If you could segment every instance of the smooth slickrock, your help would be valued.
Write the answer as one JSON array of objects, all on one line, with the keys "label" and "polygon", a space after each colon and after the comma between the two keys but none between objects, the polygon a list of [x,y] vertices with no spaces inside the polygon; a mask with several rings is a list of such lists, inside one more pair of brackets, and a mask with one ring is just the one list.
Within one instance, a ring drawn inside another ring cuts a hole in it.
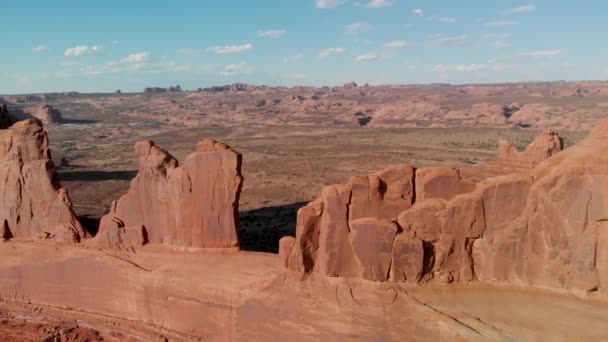
[{"label": "smooth slickrock", "polygon": [[440,198],[448,200],[458,194],[474,191],[475,183],[469,180],[462,179],[458,170],[453,168],[433,167],[429,168],[421,168],[416,170],[416,197],[417,201],[422,201],[429,198]]},{"label": "smooth slickrock", "polygon": [[51,159],[47,135],[39,119],[30,119],[17,122],[8,128],[0,130],[0,189],[3,195],[0,199],[0,222],[3,222],[3,238],[22,237],[33,237],[54,238],[65,241],[77,241],[86,236],[72,209],[72,204],[66,190],[62,188],[57,178],[54,164]]},{"label": "smooth slickrock", "polygon": [[238,201],[243,179],[241,175],[241,155],[225,145],[212,140],[203,140],[198,143],[195,151],[185,159],[182,166],[178,166],[178,161],[166,151],[156,146],[150,141],[140,141],[134,145],[139,164],[139,172],[132,182],[128,193],[112,204],[111,212],[102,219],[99,232],[100,239],[111,244],[121,243],[124,239],[120,230],[124,227],[128,230],[136,226],[135,239],[138,243],[143,240],[152,243],[191,247],[239,247],[238,228]]}]

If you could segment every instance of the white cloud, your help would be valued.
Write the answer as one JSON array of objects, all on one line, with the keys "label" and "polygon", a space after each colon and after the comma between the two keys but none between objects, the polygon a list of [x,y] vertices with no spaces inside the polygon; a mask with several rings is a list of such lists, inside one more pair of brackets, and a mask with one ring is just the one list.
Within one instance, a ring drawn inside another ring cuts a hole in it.
[{"label": "white cloud", "polygon": [[220,72],[220,75],[225,76],[231,76],[243,74],[248,73],[250,70],[245,62],[242,62],[238,64],[234,64],[226,65],[223,70],[223,71]]},{"label": "white cloud", "polygon": [[293,61],[298,61],[303,59],[304,57],[304,55],[300,53],[290,56],[284,57],[282,60],[283,63],[286,64]]},{"label": "white cloud", "polygon": [[384,46],[386,48],[390,48],[394,49],[410,47],[414,45],[409,42],[404,40],[397,40],[399,41],[394,41],[386,43]]},{"label": "white cloud", "polygon": [[546,50],[542,51],[537,51],[522,53],[517,56],[522,57],[529,57],[533,58],[546,57],[555,57],[561,55],[562,51],[560,50]]},{"label": "white cloud", "polygon": [[176,51],[180,54],[187,55],[195,55],[200,54],[201,50],[200,49],[190,48],[182,48]]},{"label": "white cloud", "polygon": [[124,60],[130,63],[143,63],[149,61],[151,56],[149,52],[139,52],[137,53],[131,54]]},{"label": "white cloud", "polygon": [[529,5],[524,5],[510,9],[510,13],[525,13],[532,12],[536,10],[536,6],[533,4],[527,4]]},{"label": "white cloud", "polygon": [[344,29],[345,34],[349,35],[353,35],[365,32],[368,32],[373,30],[373,26],[371,24],[365,23],[354,23],[345,26]]},{"label": "white cloud", "polygon": [[432,70],[433,72],[440,73],[444,73],[448,71],[449,71],[449,67],[445,66],[446,65],[438,64],[440,65],[436,65]]},{"label": "white cloud", "polygon": [[315,7],[318,8],[324,9],[335,8],[344,4],[348,0],[315,0]]},{"label": "white cloud", "polygon": [[456,19],[451,17],[439,16],[434,16],[430,18],[431,20],[446,23],[455,23],[456,21]]},{"label": "white cloud", "polygon": [[375,53],[366,53],[368,54],[359,55],[354,58],[355,61],[360,62],[366,62],[378,60],[380,57]]},{"label": "white cloud", "polygon": [[422,16],[424,13],[425,12],[421,9],[416,9],[412,10],[411,14],[413,15]]},{"label": "white cloud", "polygon": [[347,50],[343,48],[329,48],[322,50],[319,54],[319,58],[323,59],[324,58],[329,57],[329,56],[343,53]]},{"label": "white cloud", "polygon": [[434,43],[441,45],[450,45],[465,44],[470,42],[470,39],[468,35],[464,34],[464,35],[457,36],[441,37],[442,36],[437,37],[434,41]]},{"label": "white cloud", "polygon": [[221,46],[217,46],[209,48],[209,50],[214,52],[217,54],[223,54],[242,53],[252,49],[253,45],[249,43],[242,45]]},{"label": "white cloud", "polygon": [[370,2],[365,5],[365,7],[371,8],[375,8],[390,7],[392,4],[392,0],[371,0]]},{"label": "white cloud", "polygon": [[274,39],[276,39],[280,38],[287,33],[287,31],[283,29],[279,29],[281,30],[258,30],[255,34],[259,37],[266,37]]},{"label": "white cloud", "polygon": [[47,52],[49,49],[50,48],[46,45],[37,45],[33,50],[33,51],[38,53]]},{"label": "white cloud", "polygon": [[456,67],[456,71],[457,70],[461,72],[478,72],[485,69],[487,65],[483,64],[469,64],[467,65],[460,65]]},{"label": "white cloud", "polygon": [[69,48],[65,51],[64,55],[67,57],[76,57],[81,56],[98,54],[102,52],[103,50],[103,46],[91,46],[81,45],[83,46],[78,46]]},{"label": "white cloud", "polygon": [[486,26],[495,27],[513,26],[518,24],[517,22],[513,21],[492,21],[490,22],[486,22],[485,24]]}]

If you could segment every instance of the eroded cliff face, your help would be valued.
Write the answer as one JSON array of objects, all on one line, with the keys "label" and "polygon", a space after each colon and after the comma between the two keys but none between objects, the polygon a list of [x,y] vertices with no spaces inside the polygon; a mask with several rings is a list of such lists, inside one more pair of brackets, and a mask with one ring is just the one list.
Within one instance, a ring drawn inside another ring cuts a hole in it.
[{"label": "eroded cliff face", "polygon": [[[608,208],[605,199],[608,195],[608,123],[604,123],[578,145],[561,152],[561,139],[552,131],[546,131],[518,157],[538,166],[521,173],[489,178],[478,184],[462,179],[456,170],[427,168],[416,170],[406,165],[395,168],[409,171],[401,177],[396,177],[378,187],[378,196],[368,198],[374,205],[366,205],[364,210],[354,208],[352,204],[358,201],[353,191],[353,180],[345,185],[329,186],[322,191],[321,197],[299,211],[296,238],[284,237],[280,245],[285,264],[288,268],[302,272],[316,272],[330,276],[358,277],[370,280],[420,283],[435,282],[445,283],[474,281],[503,282],[573,290],[605,290],[608,286]],[[403,196],[404,203],[397,206],[394,197],[383,197],[383,191],[395,184],[406,182],[411,187],[406,191],[416,196]],[[393,211],[367,210],[379,204],[395,207]]]},{"label": "eroded cliff face", "polygon": [[75,214],[72,209],[72,204],[66,190],[62,188],[56,176],[55,167],[51,159],[47,135],[39,119],[31,119],[15,122],[12,117],[3,110],[3,121],[7,127],[0,130],[0,194],[0,223],[2,238],[7,239],[15,237],[30,237],[53,238],[68,241],[78,241],[86,235]]},{"label": "eroded cliff face", "polygon": [[138,157],[139,167],[138,175],[133,179],[128,193],[112,204],[111,212],[102,218],[98,235],[99,240],[111,244],[140,245],[148,242],[186,247],[219,248],[239,246],[238,225],[238,202],[243,179],[241,173],[241,155],[225,145],[212,140],[203,140],[198,143],[195,151],[187,157],[181,167],[174,157],[151,141],[142,141],[135,144],[135,150]]}]

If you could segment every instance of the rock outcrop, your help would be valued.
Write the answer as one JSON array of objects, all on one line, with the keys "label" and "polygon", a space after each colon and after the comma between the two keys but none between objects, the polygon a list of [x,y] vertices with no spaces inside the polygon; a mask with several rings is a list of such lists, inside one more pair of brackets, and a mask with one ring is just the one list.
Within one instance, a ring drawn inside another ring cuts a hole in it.
[{"label": "rock outcrop", "polygon": [[238,202],[243,179],[241,175],[241,155],[225,145],[212,140],[203,140],[198,143],[195,151],[187,157],[181,167],[175,158],[151,141],[141,141],[135,144],[135,150],[138,157],[139,167],[138,175],[133,179],[128,193],[112,204],[110,213],[102,218],[98,235],[100,241],[114,245],[118,244],[139,245],[147,243],[166,244],[178,246],[203,248],[212,247],[239,247],[238,226]]},{"label": "rock outcrop", "polygon": [[[299,210],[296,238],[285,238],[280,244],[286,267],[302,272],[316,272],[331,276],[357,277],[375,281],[389,281],[420,283],[433,282],[445,283],[478,281],[511,283],[569,290],[608,291],[608,206],[605,200],[608,194],[608,121],[583,141],[571,148],[556,154],[562,147],[560,138],[552,131],[545,131],[539,139],[518,156],[538,165],[526,172],[490,178],[478,184],[460,179],[456,171],[445,169],[419,169],[412,180],[413,168],[408,166],[397,168],[411,170],[381,182],[379,196],[367,196],[365,205],[357,206],[353,183],[326,187],[318,200]],[[399,193],[416,193],[416,197],[404,195],[396,205],[395,196],[386,196],[395,184],[402,184]],[[386,208],[386,203],[392,203],[390,211],[371,208]]]},{"label": "rock outcrop", "polygon": [[52,124],[58,124],[62,122],[62,115],[60,111],[56,109],[49,105],[35,105],[37,106],[32,106],[16,109],[11,112],[17,118],[22,120],[31,118],[35,118],[41,120],[43,124],[47,125]]},{"label": "rock outcrop", "polygon": [[531,168],[537,165],[563,149],[563,142],[557,131],[546,129],[536,138],[534,142],[527,146],[525,150],[521,152],[514,146],[505,139],[501,139],[499,142],[497,161],[507,164],[522,164]]},{"label": "rock outcrop", "polygon": [[55,168],[51,158],[47,135],[39,119],[27,119],[13,124],[8,128],[0,130],[0,192],[4,195],[0,196],[0,225],[2,225],[2,237],[6,239],[17,237],[31,237],[54,238],[67,241],[78,241],[86,235],[73,210],[71,202],[66,190],[62,188],[57,178]]}]

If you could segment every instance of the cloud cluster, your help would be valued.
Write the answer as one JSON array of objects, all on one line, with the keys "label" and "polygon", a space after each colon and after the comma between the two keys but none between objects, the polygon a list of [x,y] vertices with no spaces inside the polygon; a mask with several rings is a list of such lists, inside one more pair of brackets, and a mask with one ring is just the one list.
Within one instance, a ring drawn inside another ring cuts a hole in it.
[{"label": "cloud cluster", "polygon": [[346,3],[347,0],[315,0],[315,6],[318,8],[324,9],[335,8]]},{"label": "cloud cluster", "polygon": [[264,38],[265,37],[274,39],[278,39],[285,35],[287,31],[283,29],[279,29],[281,30],[259,30],[256,32],[256,36]]},{"label": "cloud cluster", "polygon": [[322,50],[319,54],[319,58],[323,59],[330,56],[343,53],[346,52],[346,49],[342,48],[329,48]]},{"label": "cloud cluster", "polygon": [[510,9],[510,13],[525,13],[532,12],[536,10],[536,6],[533,4],[527,4],[529,5],[524,5]]},{"label": "cloud cluster", "polygon": [[392,49],[396,49],[405,48],[413,46],[413,44],[405,40],[397,40],[399,41],[394,41],[386,43],[384,46],[386,48]]},{"label": "cloud cluster", "polygon": [[151,54],[148,52],[137,52],[139,53],[134,53],[129,55],[125,60],[126,61],[130,63],[140,63],[147,62],[151,59]]},{"label": "cloud cluster", "polygon": [[377,8],[388,7],[392,5],[392,0],[370,0],[365,6],[365,7],[370,8]]},{"label": "cloud cluster", "polygon": [[229,54],[242,53],[251,50],[253,47],[253,45],[249,43],[242,45],[217,46],[216,46],[209,48],[209,51],[211,51],[217,54]]},{"label": "cloud cluster", "polygon": [[375,53],[366,53],[368,54],[359,55],[354,58],[355,61],[360,62],[366,62],[378,60],[381,57]]},{"label": "cloud cluster", "polygon": [[103,50],[103,46],[97,46],[99,45],[92,46],[82,45],[80,46],[72,47],[65,50],[64,55],[67,57],[76,57],[80,56],[93,55],[101,53]]}]

